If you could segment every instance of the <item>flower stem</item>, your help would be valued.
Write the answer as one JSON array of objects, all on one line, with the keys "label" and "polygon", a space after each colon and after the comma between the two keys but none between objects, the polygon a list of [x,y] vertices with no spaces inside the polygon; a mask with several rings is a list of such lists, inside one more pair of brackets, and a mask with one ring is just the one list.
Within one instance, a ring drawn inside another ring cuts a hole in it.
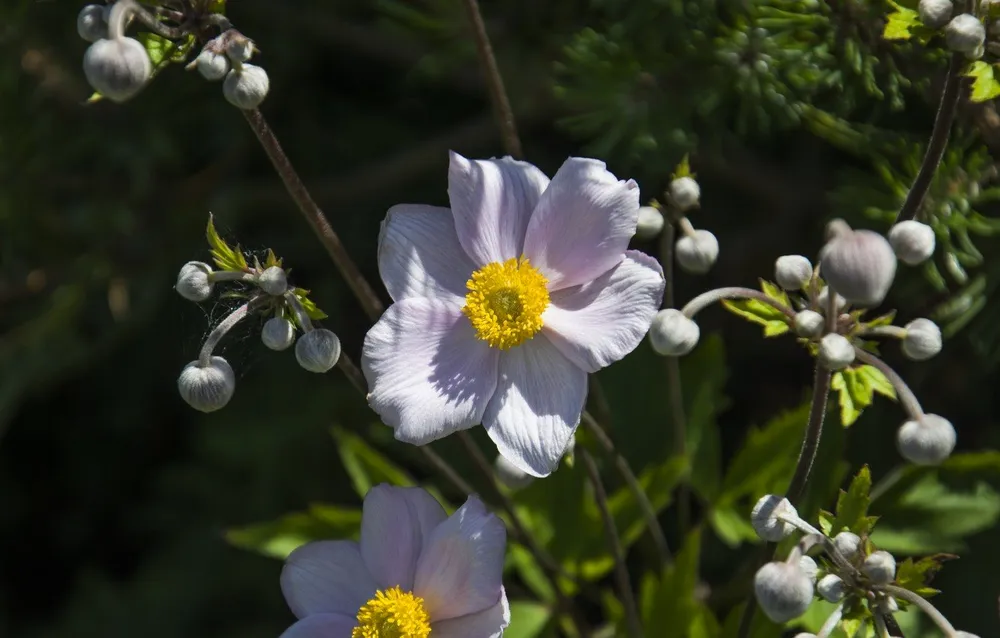
[{"label": "flower stem", "polygon": [[796,313],[790,308],[773,299],[761,291],[740,287],[725,287],[708,291],[699,295],[687,303],[682,310],[683,314],[689,318],[693,318],[696,314],[713,303],[726,299],[753,299],[766,304],[785,314],[790,319],[794,319]]},{"label": "flower stem", "polygon": [[841,602],[830,615],[820,629],[816,638],[827,638],[835,630],[843,615],[843,610],[844,606]]},{"label": "flower stem", "polygon": [[626,483],[640,507],[647,522],[647,526],[654,541],[662,565],[668,565],[673,559],[663,530],[659,522],[656,511],[628,462],[617,450],[613,442],[592,415],[585,411],[582,414],[582,422],[604,450],[614,461],[617,469]]},{"label": "flower stem", "polygon": [[301,328],[305,334],[313,330],[312,322],[308,314],[293,290],[289,290],[284,293],[284,298],[291,309],[300,328]]},{"label": "flower stem", "polygon": [[813,464],[819,448],[830,389],[831,377],[831,371],[817,361],[814,372],[813,391],[808,420],[798,460],[786,493],[786,497],[792,505],[797,505],[804,495]]},{"label": "flower stem", "polygon": [[383,304],[347,252],[342,242],[322,211],[312,198],[261,112],[256,109],[243,111],[244,115],[292,198],[311,226],[368,316],[373,321],[378,320],[384,309]]},{"label": "flower stem", "polygon": [[[119,0],[112,8],[110,17],[114,16],[115,7],[124,3],[131,5],[129,8],[133,16],[141,22],[148,29],[157,35],[164,38],[174,40],[183,38],[190,32],[181,27],[170,27],[162,23],[156,16],[149,12],[142,6],[132,0]],[[114,33],[111,29],[111,20],[109,19],[109,35]],[[125,28],[122,26],[122,35]]]},{"label": "flower stem", "polygon": [[208,279],[211,283],[215,283],[225,281],[239,281],[249,283],[254,283],[258,280],[256,274],[239,271],[214,271],[208,274]]},{"label": "flower stem", "polygon": [[945,634],[948,638],[952,638],[957,633],[955,629],[943,614],[939,611],[926,599],[911,591],[897,586],[889,585],[882,585],[877,588],[899,599],[904,600],[913,604],[920,608]]},{"label": "flower stem", "polygon": [[905,328],[897,326],[876,326],[864,330],[859,336],[864,337],[881,337],[899,339],[901,340],[906,338],[907,332]]},{"label": "flower stem", "polygon": [[643,638],[642,630],[627,567],[625,563],[624,551],[613,519],[609,509],[607,494],[603,485],[594,459],[586,449],[581,449],[580,457],[594,490],[594,494],[601,516],[606,539],[614,559],[615,569],[615,574],[630,636],[634,638]]},{"label": "flower stem", "polygon": [[487,84],[497,124],[500,130],[506,152],[515,158],[520,158],[524,155],[517,130],[514,116],[496,60],[479,6],[478,0],[464,0],[479,58]]},{"label": "flower stem", "polygon": [[856,346],[855,355],[858,360],[874,367],[884,374],[896,390],[898,396],[901,403],[911,419],[919,421],[923,418],[924,413],[916,396],[902,378],[896,371],[877,356]]},{"label": "flower stem", "polygon": [[211,365],[212,354],[215,348],[225,335],[240,321],[245,318],[253,301],[242,304],[227,316],[214,328],[205,341],[199,353],[199,366],[204,368]]},{"label": "flower stem", "polygon": [[957,111],[960,95],[961,77],[960,70],[965,61],[963,54],[955,52],[951,58],[946,75],[945,82],[928,145],[918,173],[896,218],[896,222],[914,219],[918,214],[933,180],[934,175],[942,159],[947,146],[953,121]]}]

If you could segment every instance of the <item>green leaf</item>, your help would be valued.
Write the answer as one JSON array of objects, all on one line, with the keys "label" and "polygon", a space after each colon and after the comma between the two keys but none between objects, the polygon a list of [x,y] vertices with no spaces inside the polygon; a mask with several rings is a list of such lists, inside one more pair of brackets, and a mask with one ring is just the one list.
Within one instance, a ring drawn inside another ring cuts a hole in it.
[{"label": "green leaf", "polygon": [[[754,299],[743,299],[741,300],[723,300],[722,305],[731,312],[747,320],[764,326],[764,333],[766,337],[778,336],[789,331],[790,327],[790,321],[785,314],[764,302]],[[760,280],[762,290],[767,296],[784,305],[789,307],[789,300],[787,294],[780,287],[764,280]]]},{"label": "green leaf", "polygon": [[708,520],[716,535],[727,545],[735,548],[745,541],[756,542],[759,538],[750,522],[748,517],[740,513],[733,507],[721,505],[717,505],[710,510]]},{"label": "green leaf", "polygon": [[701,603],[696,600],[695,589],[699,579],[699,561],[701,550],[701,530],[697,529],[688,535],[673,564],[668,567],[659,581],[651,576],[643,583],[641,615],[644,627],[655,628],[655,635],[661,638],[688,638],[693,635],[692,625],[702,623]]},{"label": "green leaf", "polygon": [[535,638],[541,635],[549,623],[551,612],[547,606],[536,602],[519,600],[510,602],[510,625],[504,632],[505,638]]},{"label": "green leaf", "polygon": [[875,521],[875,517],[868,517],[867,513],[871,502],[870,493],[872,482],[870,470],[866,464],[853,479],[847,491],[841,490],[837,501],[836,516],[832,524],[832,533],[836,534],[842,531],[846,530],[862,536],[870,532]]},{"label": "green leaf", "polygon": [[218,268],[227,271],[248,271],[248,266],[245,257],[239,249],[239,245],[235,250],[228,245],[218,234],[214,225],[214,216],[210,214],[206,231],[206,236],[213,259]]},{"label": "green leaf", "polygon": [[675,168],[671,176],[671,180],[675,180],[682,177],[695,177],[695,175],[691,172],[689,160],[689,155],[685,154],[679,164]]},{"label": "green leaf", "polygon": [[895,10],[888,14],[885,27],[883,33],[883,38],[887,40],[909,40],[913,35],[912,30],[922,25],[917,11],[900,5],[890,0],[889,3]]},{"label": "green leaf", "polygon": [[895,584],[900,587],[910,590],[926,598],[936,594],[940,591],[928,586],[930,582],[943,566],[943,562],[957,557],[947,554],[939,554],[931,556],[927,556],[915,562],[911,557],[906,559],[898,565]]},{"label": "green leaf", "polygon": [[383,483],[399,486],[416,486],[414,479],[390,460],[370,446],[358,436],[335,426],[332,433],[337,443],[338,452],[345,470],[350,477],[356,493],[363,499],[373,486]]},{"label": "green leaf", "polygon": [[896,399],[895,389],[882,372],[866,363],[865,365],[849,367],[834,373],[831,380],[831,388],[838,393],[838,401],[842,425],[847,427],[855,423],[865,408],[869,407],[872,403],[876,392],[892,399]]},{"label": "green leaf", "polygon": [[982,102],[990,100],[1000,95],[1000,82],[995,76],[995,71],[994,66],[981,60],[977,60],[971,64],[965,75],[974,79],[970,98],[974,102]]},{"label": "green leaf", "polygon": [[[685,458],[675,457],[655,466],[646,469],[638,477],[639,484],[656,512],[660,512],[668,506],[671,501],[673,491],[687,473],[689,465]],[[622,537],[622,544],[627,547],[634,543],[647,528],[647,521],[631,490],[627,487],[622,487],[609,496],[609,507]]]},{"label": "green leaf", "polygon": [[323,320],[329,316],[317,307],[315,303],[308,297],[310,291],[300,288],[294,288],[292,291],[302,306],[309,318],[313,320]]},{"label": "green leaf", "polygon": [[289,514],[274,521],[259,523],[229,530],[225,534],[226,540],[233,546],[255,552],[268,557],[284,559],[299,546],[312,541],[331,539],[352,539],[357,537],[360,529],[361,513],[360,509],[318,504],[311,506],[308,511]]}]

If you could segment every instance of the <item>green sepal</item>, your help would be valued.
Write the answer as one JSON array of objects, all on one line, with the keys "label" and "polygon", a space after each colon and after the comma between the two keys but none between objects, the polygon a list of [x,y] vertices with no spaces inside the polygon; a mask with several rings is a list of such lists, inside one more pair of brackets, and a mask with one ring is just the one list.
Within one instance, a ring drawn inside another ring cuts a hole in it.
[{"label": "green sepal", "polygon": [[235,249],[231,248],[218,234],[214,225],[214,216],[210,214],[206,232],[206,236],[213,259],[219,269],[230,271],[239,271],[241,272],[249,270],[248,264],[239,246]]},{"label": "green sepal", "polygon": [[[744,299],[742,300],[722,300],[722,306],[731,312],[751,322],[764,326],[764,337],[772,337],[782,335],[790,330],[790,321],[785,314],[769,305],[756,299]],[[790,306],[790,302],[786,292],[776,285],[765,280],[760,280],[762,291],[769,297],[786,306]]]}]

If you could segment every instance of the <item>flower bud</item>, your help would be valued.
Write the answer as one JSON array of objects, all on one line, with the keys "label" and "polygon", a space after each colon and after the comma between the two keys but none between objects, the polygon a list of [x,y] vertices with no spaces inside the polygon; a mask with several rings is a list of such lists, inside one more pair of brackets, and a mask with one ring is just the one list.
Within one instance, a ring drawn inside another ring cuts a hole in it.
[{"label": "flower bud", "polygon": [[341,347],[339,339],[332,331],[324,329],[313,329],[299,338],[295,346],[295,355],[300,366],[308,371],[318,373],[325,373],[335,365],[340,357]]},{"label": "flower bud", "polygon": [[824,336],[820,342],[819,351],[819,359],[825,367],[831,370],[839,370],[844,368],[853,363],[855,356],[855,352],[854,347],[846,337],[835,333],[831,333]]},{"label": "flower bud", "polygon": [[287,289],[287,281],[286,272],[281,267],[273,266],[265,269],[258,277],[257,282],[262,290],[269,295],[278,296],[284,295]]},{"label": "flower bud", "polygon": [[82,39],[92,43],[107,37],[107,26],[105,8],[100,5],[92,4],[84,6],[78,15],[77,22],[77,27],[78,33]]},{"label": "flower bud", "polygon": [[700,198],[700,187],[696,180],[689,176],[683,176],[672,181],[669,187],[669,193],[672,203],[682,212],[694,207],[698,205]]},{"label": "flower bud", "polygon": [[817,638],[817,635],[815,634],[810,633],[806,632],[802,632],[795,635],[794,638]]},{"label": "flower bud", "polygon": [[196,67],[198,71],[206,80],[213,81],[219,81],[225,78],[230,69],[230,63],[227,56],[205,49],[199,54],[196,60]]},{"label": "flower bud", "polygon": [[778,518],[782,515],[794,517],[798,517],[797,510],[787,499],[772,494],[768,494],[760,498],[753,508],[751,515],[752,525],[760,539],[770,542],[778,542],[794,532],[795,526]]},{"label": "flower bud", "polygon": [[90,85],[103,96],[115,102],[121,103],[136,95],[145,85],[151,77],[152,69],[151,61],[143,45],[135,39],[123,37],[114,39],[99,39],[88,48],[84,56],[83,67],[85,75]]},{"label": "flower bud", "polygon": [[193,361],[186,365],[178,379],[178,389],[183,400],[196,410],[207,413],[221,409],[229,402],[233,395],[235,387],[235,376],[231,367],[224,358],[217,356],[212,356],[210,365],[202,368],[198,360]]},{"label": "flower bud", "polygon": [[918,10],[921,21],[928,27],[932,29],[938,29],[946,25],[951,18],[954,7],[952,0],[920,0],[918,6]]},{"label": "flower bud", "polygon": [[223,85],[224,96],[229,102],[238,108],[245,110],[251,110],[257,108],[265,99],[269,90],[269,77],[263,68],[249,64],[243,64],[241,70],[233,69],[227,75]]},{"label": "flower bud", "polygon": [[657,208],[650,206],[644,206],[639,208],[639,214],[635,237],[641,240],[649,240],[659,235],[664,225],[664,219],[662,214]]},{"label": "flower bud", "polygon": [[947,48],[955,52],[969,54],[973,53],[984,44],[986,36],[985,28],[982,22],[976,17],[967,13],[963,13],[952,19],[945,27],[945,39]]},{"label": "flower bud", "polygon": [[818,567],[814,559],[806,555],[800,557],[798,565],[811,581],[815,583],[818,573]]},{"label": "flower bud", "polygon": [[838,234],[825,245],[820,254],[820,271],[827,284],[849,302],[862,306],[875,306],[882,302],[892,284],[896,270],[896,257],[890,244],[883,236],[868,230],[849,230]]},{"label": "flower bud", "polygon": [[778,258],[775,263],[775,275],[777,283],[786,290],[793,291],[799,290],[806,286],[812,278],[813,272],[812,264],[806,257],[799,255],[785,255]]},{"label": "flower bud", "polygon": [[691,319],[685,316],[680,310],[671,308],[661,310],[656,314],[652,322],[648,333],[650,342],[655,352],[665,356],[680,356],[688,354],[698,343],[700,336],[700,330],[697,324]]},{"label": "flower bud", "polygon": [[498,455],[494,464],[494,469],[497,480],[502,484],[511,489],[519,489],[528,485],[534,481],[535,477],[527,473],[515,466],[502,455]]},{"label": "flower bud", "polygon": [[940,329],[932,320],[921,318],[910,322],[904,327],[905,333],[901,346],[904,355],[911,360],[920,361],[926,360],[938,354],[942,348],[942,337]]},{"label": "flower bud", "polygon": [[213,285],[208,276],[213,272],[211,266],[203,262],[192,261],[187,263],[180,269],[174,289],[183,297],[191,301],[200,302],[210,298],[213,289]]},{"label": "flower bud", "polygon": [[717,258],[719,251],[718,241],[712,233],[706,230],[696,230],[693,235],[685,235],[676,242],[675,249],[677,261],[681,268],[690,274],[703,274],[709,271]]},{"label": "flower bud", "polygon": [[973,634],[969,632],[962,631],[958,631],[953,634],[953,638],[981,638],[977,635]]},{"label": "flower bud", "polygon": [[837,551],[849,561],[853,561],[860,551],[861,541],[860,537],[856,534],[845,531],[837,534],[833,539],[833,544]]},{"label": "flower bud", "polygon": [[822,334],[825,324],[825,318],[817,312],[809,310],[803,310],[797,313],[793,321],[793,326],[796,334],[801,337],[810,338],[815,338]]},{"label": "flower bud", "polygon": [[812,600],[814,591],[813,584],[809,578],[798,566],[780,562],[770,562],[761,567],[755,575],[754,588],[756,598],[765,615],[776,623],[784,623],[802,615],[808,608]]},{"label": "flower bud", "polygon": [[888,239],[895,253],[900,260],[908,265],[915,266],[929,259],[934,254],[936,243],[935,233],[930,226],[913,220],[907,220],[896,224],[888,232]]},{"label": "flower bud", "polygon": [[861,567],[861,571],[875,584],[881,585],[890,583],[894,580],[896,571],[896,563],[894,558],[889,552],[878,550],[869,555],[865,560]]},{"label": "flower bud", "polygon": [[[828,310],[829,304],[829,298],[830,290],[828,286],[823,286],[818,294],[817,299],[818,311],[825,315]],[[836,297],[835,300],[837,313],[841,311],[847,306],[847,300],[840,295],[835,293]]]},{"label": "flower bud", "polygon": [[952,424],[947,420],[937,415],[927,414],[919,421],[914,420],[906,421],[900,428],[897,434],[897,446],[902,456],[912,463],[919,465],[935,465],[939,464],[949,457],[956,444],[956,433]]},{"label": "flower bud", "polygon": [[240,63],[248,61],[252,57],[254,49],[254,45],[251,40],[240,34],[230,31],[233,35],[229,38],[225,48],[226,54],[233,62]]},{"label": "flower bud", "polygon": [[283,317],[272,317],[266,321],[262,329],[261,338],[265,346],[273,350],[280,351],[284,350],[291,346],[295,339],[295,328],[291,321]]},{"label": "flower bud", "polygon": [[825,600],[836,603],[843,599],[846,593],[847,587],[843,580],[834,574],[827,574],[816,583],[816,592]]}]

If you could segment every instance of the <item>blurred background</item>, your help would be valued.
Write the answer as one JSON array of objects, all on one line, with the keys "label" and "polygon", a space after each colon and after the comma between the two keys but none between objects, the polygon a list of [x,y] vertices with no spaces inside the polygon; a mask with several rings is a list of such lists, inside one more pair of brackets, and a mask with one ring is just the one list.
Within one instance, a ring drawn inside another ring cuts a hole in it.
[{"label": "blurred background", "polygon": [[[225,410],[206,416],[189,409],[176,394],[176,376],[226,309],[225,300],[192,305],[171,290],[178,268],[188,260],[209,260],[203,232],[210,210],[222,236],[252,252],[272,248],[293,269],[292,282],[309,290],[355,361],[369,323],[284,190],[240,114],[222,98],[220,87],[174,65],[129,104],[83,104],[90,94],[80,70],[85,44],[76,34],[77,1],[11,0],[0,7],[0,521],[0,637],[276,637],[292,620],[277,585],[281,562],[227,543],[225,532],[322,503],[355,507],[359,502],[330,428],[362,432],[417,479],[433,476],[430,467],[392,439],[336,369],[323,376],[303,372],[290,355],[261,348],[258,321],[238,327],[222,345],[239,378],[235,398]],[[551,175],[568,155],[600,156],[619,177],[635,177],[646,200],[659,196],[684,153],[689,153],[704,196],[692,222],[717,234],[722,254],[708,276],[678,275],[679,301],[718,285],[756,285],[782,253],[817,254],[825,221],[835,215],[884,231],[913,178],[932,123],[943,56],[916,44],[890,45],[879,38],[886,6],[877,1],[483,0],[483,9],[518,120],[527,158]],[[460,3],[450,0],[230,1],[227,15],[256,42],[272,88],[262,110],[354,258],[374,283],[377,232],[387,207],[404,201],[446,205],[447,150],[483,158],[503,154]],[[888,347],[884,356],[909,380],[928,411],[949,416],[958,429],[960,452],[1000,446],[996,423],[1000,301],[993,298],[998,276],[992,155],[1000,119],[988,105],[964,104],[951,150],[931,193],[928,219],[938,232],[940,253],[927,269],[902,268],[890,301],[902,321],[932,315],[949,335],[944,353],[929,363],[913,364]],[[793,339],[762,339],[759,329],[715,308],[702,314],[702,334],[719,334],[685,365],[686,394],[706,408],[723,468],[739,449],[749,430],[803,404],[812,364]],[[940,477],[948,489],[880,512],[889,521],[919,520],[926,536],[907,540],[914,554],[948,550],[960,555],[937,578],[940,608],[965,630],[998,636],[1000,461],[986,454],[974,469]],[[670,456],[670,436],[663,366],[644,343],[631,357],[601,373],[613,414],[613,436],[638,470]],[[892,440],[903,415],[897,405],[880,399],[848,430],[830,421],[819,476],[834,488],[866,462],[878,482],[901,463]],[[702,562],[706,588],[721,587],[752,551],[748,544],[714,541]],[[476,476],[453,441],[434,445],[469,477]],[[663,516],[671,541],[678,541],[673,509]],[[815,507],[833,508],[834,492],[816,495]],[[717,600],[722,618],[739,594]],[[655,240],[634,247],[656,254]]]}]

